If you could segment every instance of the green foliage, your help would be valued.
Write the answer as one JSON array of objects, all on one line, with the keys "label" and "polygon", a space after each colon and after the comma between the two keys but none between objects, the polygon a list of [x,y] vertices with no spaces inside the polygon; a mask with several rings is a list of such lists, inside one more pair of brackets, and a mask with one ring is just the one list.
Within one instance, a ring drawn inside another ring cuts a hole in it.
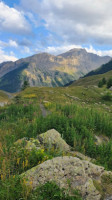
[{"label": "green foliage", "polygon": [[107,82],[107,88],[110,88],[112,85],[112,76]]},{"label": "green foliage", "polygon": [[14,99],[14,102],[17,104],[21,102],[21,97],[18,95],[16,95]]},{"label": "green foliage", "polygon": [[45,149],[41,149],[37,150],[38,149],[34,148],[31,150],[30,150],[23,148],[19,147],[21,148],[16,147],[17,150],[14,152],[13,153],[13,157],[14,155],[13,161],[14,165],[12,165],[12,169],[14,169],[14,174],[15,172],[20,174],[21,173],[39,164],[40,164],[45,161],[49,159],[52,159],[52,156],[47,154],[44,150]]},{"label": "green foliage", "polygon": [[106,93],[106,94],[102,96],[102,99],[106,101],[112,101],[112,96],[110,92]]},{"label": "green foliage", "polygon": [[[59,199],[66,193],[62,193],[59,189],[53,190],[58,187],[53,185],[49,185],[41,187],[42,192],[39,192],[39,188],[34,194],[30,193],[30,189],[25,193],[26,189],[27,188],[23,189],[23,183],[21,186],[21,182],[18,178],[18,174],[19,174],[34,166],[39,164],[52,157],[58,155],[51,154],[47,152],[40,150],[33,149],[29,151],[24,148],[26,144],[23,141],[22,148],[18,146],[14,149],[16,140],[26,137],[26,140],[30,138],[34,138],[41,133],[53,128],[60,132],[63,139],[77,151],[96,159],[95,163],[103,166],[107,169],[112,170],[112,119],[110,114],[102,112],[102,111],[80,106],[75,104],[67,105],[64,106],[60,104],[48,103],[46,105],[47,108],[52,110],[52,113],[44,118],[41,114],[39,106],[36,99],[32,100],[27,100],[21,99],[17,100],[16,104],[12,104],[3,108],[0,108],[0,141],[3,141],[0,144],[0,197],[1,200],[17,200],[21,199],[25,200],[29,198],[32,200],[36,198],[35,195],[40,195],[39,199],[46,199],[41,195],[46,195],[47,199],[49,194],[53,196]],[[97,135],[107,136],[110,140],[110,142],[99,145],[96,144],[94,134]],[[70,199],[73,197],[64,196],[63,200],[64,199]],[[76,199],[80,199],[78,196]],[[50,194],[46,192],[51,192]],[[56,195],[53,193],[56,192]]]},{"label": "green foliage", "polygon": [[29,83],[27,80],[25,80],[22,86],[21,90],[24,90],[31,85]]},{"label": "green foliage", "polygon": [[74,198],[73,196],[69,196],[67,193],[66,194],[64,189],[60,189],[56,184],[55,182],[48,182],[44,185],[42,185],[35,190],[28,199],[29,200],[36,200],[38,197],[38,200],[46,200],[44,199],[49,200],[82,200],[81,196],[80,195],[77,191],[74,191]]},{"label": "green foliage", "polygon": [[98,87],[102,88],[100,87],[104,87],[102,86],[105,85],[107,81],[106,80],[104,76],[102,79],[102,80],[99,81],[98,86]]},{"label": "green foliage", "polygon": [[8,178],[0,180],[0,200],[17,200],[21,199],[22,195],[23,197],[22,192],[23,191],[22,184],[20,182],[20,178],[17,174],[16,176],[10,176],[10,178]]}]

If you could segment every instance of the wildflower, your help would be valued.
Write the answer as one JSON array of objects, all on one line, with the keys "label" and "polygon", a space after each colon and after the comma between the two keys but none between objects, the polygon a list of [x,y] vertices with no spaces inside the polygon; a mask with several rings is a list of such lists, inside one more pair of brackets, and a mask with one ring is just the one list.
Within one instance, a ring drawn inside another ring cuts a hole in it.
[{"label": "wildflower", "polygon": [[17,158],[17,164],[18,166],[20,162],[20,158]]},{"label": "wildflower", "polygon": [[28,105],[26,104],[22,105],[25,107]]},{"label": "wildflower", "polygon": [[28,160],[26,159],[25,163],[25,167],[29,166],[28,165]]},{"label": "wildflower", "polygon": [[2,174],[1,175],[1,180],[5,179],[4,178]]}]

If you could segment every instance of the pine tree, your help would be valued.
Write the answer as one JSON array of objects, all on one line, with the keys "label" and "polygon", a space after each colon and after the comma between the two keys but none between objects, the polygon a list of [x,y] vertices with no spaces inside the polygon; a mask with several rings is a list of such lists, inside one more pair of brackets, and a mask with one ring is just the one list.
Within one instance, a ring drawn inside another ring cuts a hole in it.
[{"label": "pine tree", "polygon": [[31,85],[29,83],[27,80],[25,80],[22,86],[21,90],[24,90]]}]

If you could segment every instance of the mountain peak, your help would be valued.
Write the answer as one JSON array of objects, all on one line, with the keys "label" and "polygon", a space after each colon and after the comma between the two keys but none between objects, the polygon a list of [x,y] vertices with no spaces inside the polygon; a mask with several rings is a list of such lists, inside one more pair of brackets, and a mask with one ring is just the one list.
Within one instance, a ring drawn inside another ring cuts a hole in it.
[{"label": "mountain peak", "polygon": [[24,80],[28,80],[30,84],[30,86],[46,86],[51,87],[62,86],[74,80],[77,80],[78,78],[83,76],[89,72],[108,62],[111,58],[107,57],[101,57],[97,55],[89,53],[84,49],[80,48],[74,48],[69,51],[64,53],[59,56],[55,56],[45,52],[41,52],[39,53],[26,58],[24,58],[12,63],[3,63],[0,67],[0,89],[2,89],[10,92],[14,92],[19,91]]},{"label": "mountain peak", "polygon": [[86,49],[82,48],[74,48],[68,51],[69,52],[87,52]]},{"label": "mountain peak", "polygon": [[60,56],[64,57],[73,56],[79,56],[84,54],[88,54],[89,53],[85,50],[87,49],[81,48],[74,48],[66,52],[59,55]]}]

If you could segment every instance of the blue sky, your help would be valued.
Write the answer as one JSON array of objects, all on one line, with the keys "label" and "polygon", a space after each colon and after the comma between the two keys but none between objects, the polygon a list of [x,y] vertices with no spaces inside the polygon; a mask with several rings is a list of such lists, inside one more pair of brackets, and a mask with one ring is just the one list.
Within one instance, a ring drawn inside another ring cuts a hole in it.
[{"label": "blue sky", "polygon": [[14,61],[17,59],[35,54],[41,52],[47,52],[56,55],[60,54],[73,48],[86,48],[87,52],[92,52],[102,56],[104,55],[108,55],[112,56],[112,10],[111,12],[112,4],[112,0],[69,0],[71,1],[65,0],[2,0],[0,3],[0,62],[10,60]]}]

